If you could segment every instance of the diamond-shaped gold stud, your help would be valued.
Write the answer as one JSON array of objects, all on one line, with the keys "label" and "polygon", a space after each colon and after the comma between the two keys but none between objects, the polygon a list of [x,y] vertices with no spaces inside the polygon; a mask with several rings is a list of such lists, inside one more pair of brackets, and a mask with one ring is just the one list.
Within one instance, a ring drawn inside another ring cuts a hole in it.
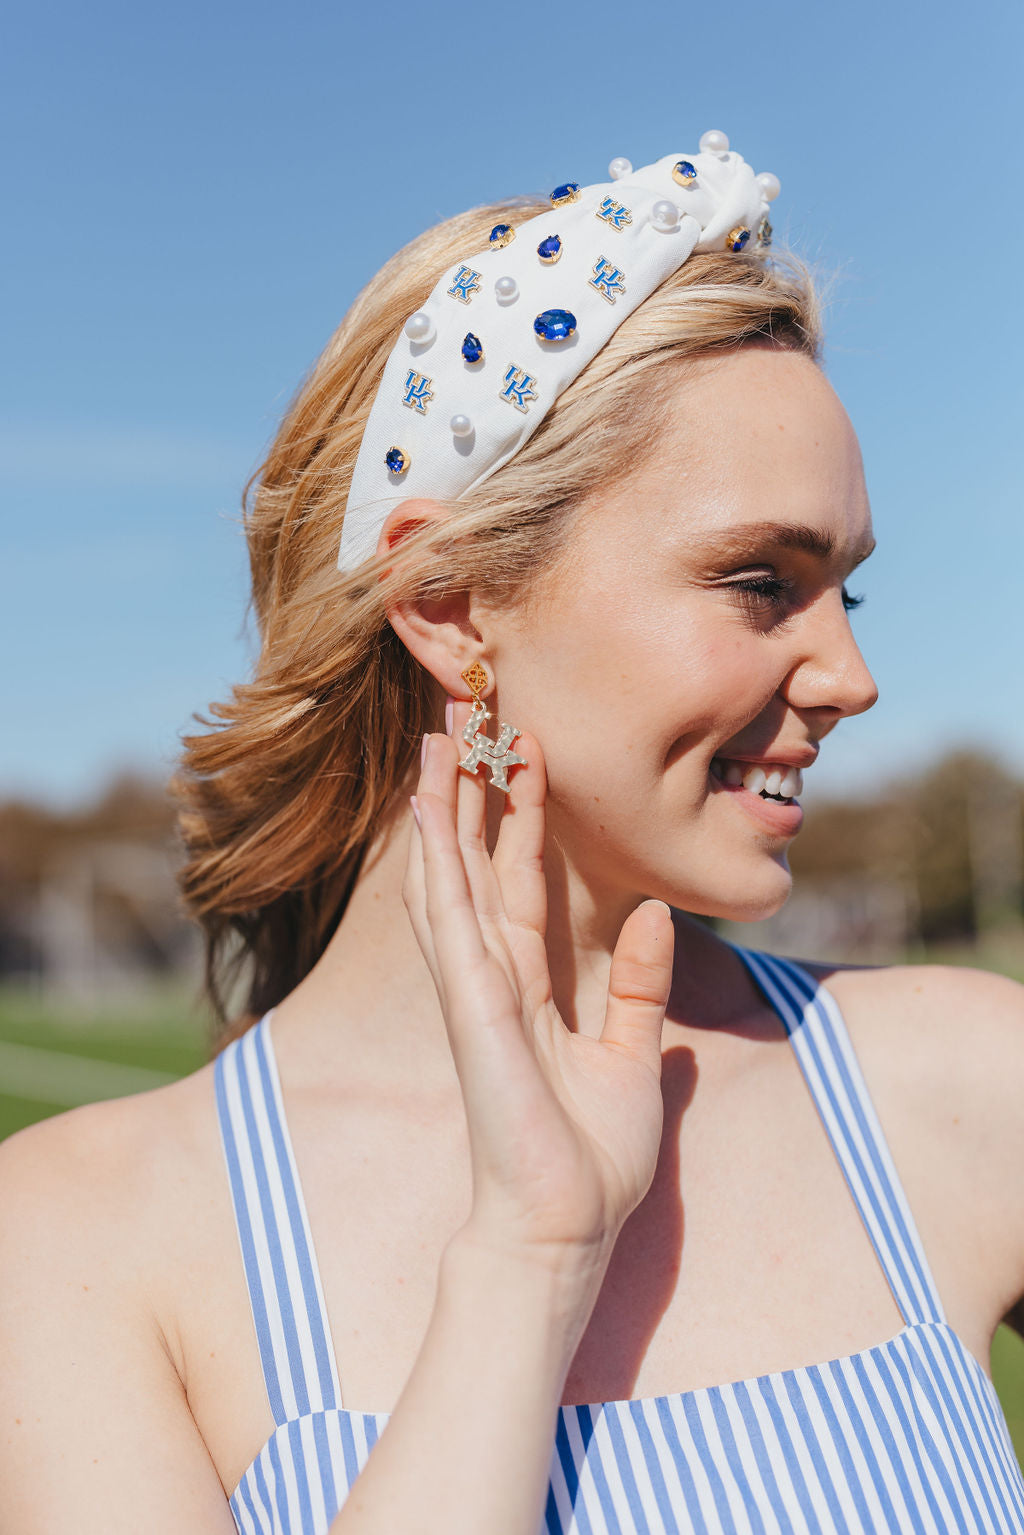
[{"label": "diamond-shaped gold stud", "polygon": [[490,679],[485,669],[479,661],[474,661],[470,666],[463,670],[460,674],[467,684],[474,696],[478,696],[487,685]]}]

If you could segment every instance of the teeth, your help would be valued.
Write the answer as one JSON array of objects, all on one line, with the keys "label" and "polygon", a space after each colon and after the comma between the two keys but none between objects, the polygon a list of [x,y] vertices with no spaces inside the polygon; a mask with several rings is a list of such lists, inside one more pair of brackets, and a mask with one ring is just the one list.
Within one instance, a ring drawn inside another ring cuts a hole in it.
[{"label": "teeth", "polygon": [[713,758],[710,769],[714,777],[729,787],[743,787],[755,794],[765,793],[791,799],[798,797],[803,791],[803,777],[801,769],[779,764],[763,767],[721,758]]}]

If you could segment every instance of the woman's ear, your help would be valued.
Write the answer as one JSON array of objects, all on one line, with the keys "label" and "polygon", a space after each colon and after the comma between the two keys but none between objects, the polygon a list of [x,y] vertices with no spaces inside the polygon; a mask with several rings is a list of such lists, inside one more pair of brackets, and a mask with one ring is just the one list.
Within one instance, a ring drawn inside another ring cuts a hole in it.
[{"label": "woman's ear", "polygon": [[[451,591],[438,598],[394,602],[387,607],[387,616],[392,628],[416,660],[454,697],[464,696],[467,688],[459,673],[482,655],[484,641],[470,618],[470,592]],[[397,552],[403,540],[431,523],[439,523],[449,515],[443,506],[430,499],[410,499],[401,503],[389,513],[381,530],[377,552],[381,558]]]}]

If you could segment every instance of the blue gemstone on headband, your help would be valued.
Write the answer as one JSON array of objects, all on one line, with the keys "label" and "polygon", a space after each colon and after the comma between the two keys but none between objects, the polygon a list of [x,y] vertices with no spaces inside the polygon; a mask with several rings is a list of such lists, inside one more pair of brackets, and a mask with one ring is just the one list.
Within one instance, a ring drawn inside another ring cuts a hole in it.
[{"label": "blue gemstone on headband", "polygon": [[543,239],[537,247],[537,255],[544,264],[552,264],[558,260],[562,249],[562,243],[557,234]]},{"label": "blue gemstone on headband", "polygon": [[544,341],[562,341],[568,339],[575,333],[577,326],[576,317],[569,311],[558,309],[551,309],[538,314],[534,321],[534,332]]},{"label": "blue gemstone on headband", "polygon": [[492,247],[500,249],[508,245],[516,237],[512,225],[501,223],[493,227],[489,237],[489,242]]},{"label": "blue gemstone on headband", "polygon": [[751,237],[751,232],[749,228],[741,227],[731,232],[728,238],[728,247],[731,251],[736,252],[742,251],[749,241]]},{"label": "blue gemstone on headband", "polygon": [[672,167],[672,177],[679,185],[688,186],[695,184],[697,177],[696,167],[689,160],[681,160]]},{"label": "blue gemstone on headband", "polygon": [[470,363],[477,363],[483,357],[483,348],[480,339],[472,333],[467,333],[463,341],[461,351],[465,360]]},{"label": "blue gemstone on headband", "polygon": [[401,474],[407,466],[407,458],[399,447],[391,447],[385,455],[386,468],[392,473]]},{"label": "blue gemstone on headband", "polygon": [[578,183],[569,182],[558,186],[550,193],[550,200],[553,206],[558,206],[577,201],[579,197],[580,187]]}]

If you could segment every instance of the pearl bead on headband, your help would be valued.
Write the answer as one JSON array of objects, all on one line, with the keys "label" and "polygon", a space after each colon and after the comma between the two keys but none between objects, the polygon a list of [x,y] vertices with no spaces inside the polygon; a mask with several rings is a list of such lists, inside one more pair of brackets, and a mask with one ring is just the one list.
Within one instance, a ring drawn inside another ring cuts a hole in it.
[{"label": "pearl bead on headband", "polygon": [[391,508],[411,495],[453,500],[468,493],[516,454],[551,406],[631,312],[698,249],[741,251],[753,240],[760,249],[771,244],[768,204],[779,194],[779,181],[769,173],[755,174],[720,131],[704,133],[697,155],[669,155],[636,172],[625,158],[611,161],[609,182],[582,187],[570,181],[551,192],[551,209],[516,225],[498,224],[480,250],[446,269],[421,310],[408,319],[389,358],[360,444],[344,521],[337,567],[349,571],[375,553],[380,530]]}]

